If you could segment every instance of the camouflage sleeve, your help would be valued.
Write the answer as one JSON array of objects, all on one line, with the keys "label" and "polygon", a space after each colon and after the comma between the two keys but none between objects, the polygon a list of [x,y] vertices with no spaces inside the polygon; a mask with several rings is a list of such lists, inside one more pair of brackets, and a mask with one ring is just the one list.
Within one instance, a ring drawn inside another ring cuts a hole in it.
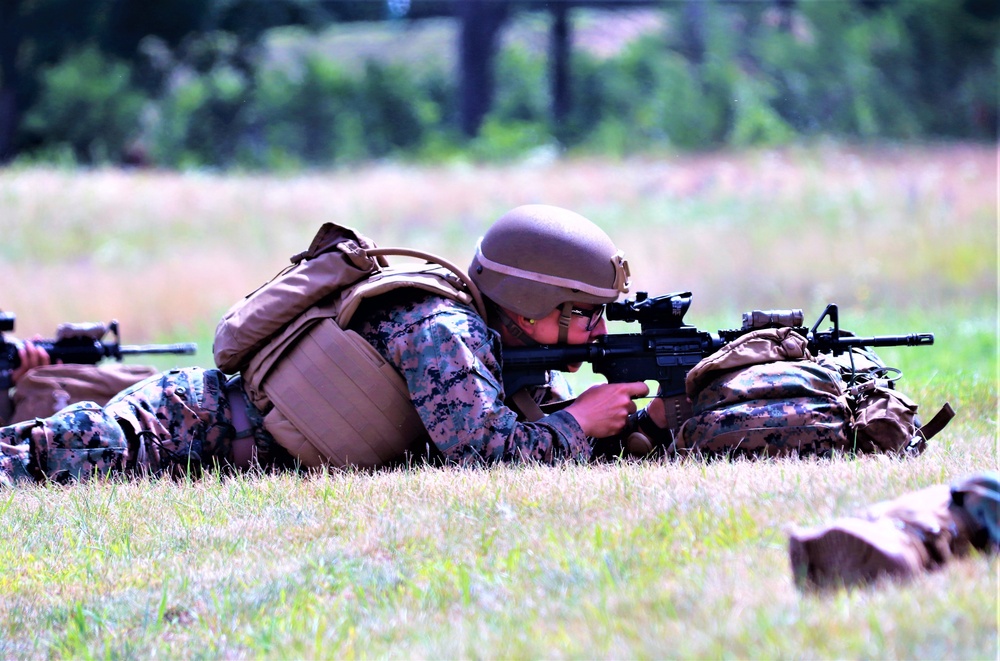
[{"label": "camouflage sleeve", "polygon": [[575,396],[568,381],[561,371],[550,371],[547,373],[548,381],[545,385],[534,387],[531,392],[532,396],[536,403],[540,405],[555,404],[567,401]]},{"label": "camouflage sleeve", "polygon": [[591,454],[591,443],[572,416],[565,412],[558,412],[531,423],[518,421],[516,413],[505,405],[499,354],[499,339],[472,310],[446,300],[430,297],[409,305],[397,306],[396,312],[379,322],[362,325],[361,332],[401,373],[406,381],[414,404],[433,442],[449,461],[464,464],[468,463],[531,460],[549,463],[565,460],[588,461]]}]

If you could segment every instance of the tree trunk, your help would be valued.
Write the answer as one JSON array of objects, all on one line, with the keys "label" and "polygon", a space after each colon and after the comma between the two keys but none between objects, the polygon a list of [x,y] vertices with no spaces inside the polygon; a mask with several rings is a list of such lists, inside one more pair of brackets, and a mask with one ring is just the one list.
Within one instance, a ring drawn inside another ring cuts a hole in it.
[{"label": "tree trunk", "polygon": [[455,0],[457,14],[461,23],[459,50],[460,82],[460,117],[462,131],[468,137],[476,137],[484,118],[491,108],[495,89],[494,66],[498,35],[508,15],[510,0]]},{"label": "tree trunk", "polygon": [[17,69],[17,53],[21,39],[19,13],[20,0],[0,0],[0,163],[9,162],[15,155],[14,140],[20,118],[20,111],[18,99],[18,91],[19,77]]},{"label": "tree trunk", "polygon": [[557,125],[567,117],[571,106],[570,91],[570,58],[572,37],[569,16],[569,2],[554,2],[551,6],[553,20],[551,28],[550,43],[550,78],[552,102],[552,116]]},{"label": "tree trunk", "polygon": [[705,58],[706,46],[706,17],[705,0],[685,0],[684,4],[681,9],[680,31],[681,35],[681,50],[690,62],[696,65],[702,64]]}]

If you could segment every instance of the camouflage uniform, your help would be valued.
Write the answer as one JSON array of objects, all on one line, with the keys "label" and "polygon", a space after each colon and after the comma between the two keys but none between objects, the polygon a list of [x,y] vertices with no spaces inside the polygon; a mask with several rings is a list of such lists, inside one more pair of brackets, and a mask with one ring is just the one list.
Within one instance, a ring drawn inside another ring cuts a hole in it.
[{"label": "camouflage uniform", "polygon": [[[532,423],[518,422],[515,412],[503,404],[499,336],[470,308],[436,296],[403,292],[365,303],[355,316],[357,330],[405,377],[414,404],[428,432],[431,453],[450,463],[462,464],[530,459],[550,463],[564,459],[589,460],[593,446],[571,414],[559,411]],[[197,475],[204,467],[232,468],[234,430],[229,399],[224,392],[225,374],[215,369],[183,368],[156,375],[120,393],[102,409],[91,403],[80,403],[50,417],[0,428],[0,482],[9,486],[16,480],[85,480],[95,474]],[[254,436],[258,462],[265,467],[293,468],[294,462],[264,429],[261,413],[248,404],[247,410]],[[561,396],[568,390],[557,382],[543,392],[546,399]]]},{"label": "camouflage uniform", "polygon": [[[568,459],[586,462],[591,456],[592,441],[586,437],[573,416],[563,411],[556,412],[532,423],[520,422],[516,413],[504,404],[499,333],[487,327],[483,319],[470,308],[436,296],[404,292],[366,303],[357,313],[352,326],[403,375],[413,402],[435,448],[447,461],[461,464],[529,459],[548,463]],[[546,400],[565,395],[563,384],[553,382],[545,393]]]},{"label": "camouflage uniform", "polygon": [[[218,370],[194,368],[172,370],[149,378],[122,392],[102,408],[91,402],[75,404],[48,418],[28,421],[0,429],[0,483],[9,486],[22,479],[45,481],[87,480],[94,475],[134,474],[182,476],[199,474],[203,467],[232,468],[234,431],[229,400],[222,391],[226,376]],[[260,413],[248,407],[259,463],[265,467],[293,465],[291,460],[263,428]]]},{"label": "camouflage uniform", "polygon": [[42,423],[34,420],[13,425],[0,429],[0,486],[11,486],[20,481],[44,480],[47,475],[57,481],[71,478],[86,479],[96,472],[107,473],[120,471],[125,448],[124,435],[121,428],[98,407],[91,402],[82,402],[73,405]]}]

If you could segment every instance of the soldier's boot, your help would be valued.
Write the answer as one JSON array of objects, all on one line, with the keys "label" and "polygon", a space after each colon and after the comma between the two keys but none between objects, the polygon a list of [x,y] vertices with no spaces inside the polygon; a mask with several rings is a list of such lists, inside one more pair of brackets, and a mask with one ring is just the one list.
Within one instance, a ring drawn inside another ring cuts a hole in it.
[{"label": "soldier's boot", "polygon": [[28,421],[0,428],[0,487],[12,487],[21,482],[33,482],[34,478],[28,469],[30,454],[30,446],[31,430],[35,425],[34,421]]},{"label": "soldier's boot", "polygon": [[13,486],[22,481],[84,481],[95,475],[106,475],[119,472],[123,466],[127,445],[126,438],[120,425],[95,402],[79,402],[47,418],[38,418],[0,429],[0,485]]},{"label": "soldier's boot", "polygon": [[967,554],[971,548],[995,550],[997,542],[992,542],[991,523],[994,530],[1000,527],[996,522],[997,507],[1000,502],[1000,484],[995,476],[984,474],[959,482],[953,487],[939,485],[918,491],[875,505],[858,517],[840,519],[827,526],[791,530],[789,552],[793,574],[798,584],[804,587],[825,587],[869,582],[883,576],[905,578],[941,565],[953,558]]},{"label": "soldier's boot", "polygon": [[29,452],[27,444],[10,444],[0,440],[0,488],[15,486],[18,482],[33,481],[33,477],[27,470],[28,456]]}]

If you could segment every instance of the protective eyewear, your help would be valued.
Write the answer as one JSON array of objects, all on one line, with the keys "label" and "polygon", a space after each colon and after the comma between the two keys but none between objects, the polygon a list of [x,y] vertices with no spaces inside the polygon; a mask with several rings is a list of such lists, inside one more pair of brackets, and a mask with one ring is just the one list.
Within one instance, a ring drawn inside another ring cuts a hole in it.
[{"label": "protective eyewear", "polygon": [[579,308],[575,306],[571,308],[571,314],[582,317],[587,318],[586,329],[588,332],[593,330],[599,324],[605,309],[605,305],[600,305],[594,308]]}]

